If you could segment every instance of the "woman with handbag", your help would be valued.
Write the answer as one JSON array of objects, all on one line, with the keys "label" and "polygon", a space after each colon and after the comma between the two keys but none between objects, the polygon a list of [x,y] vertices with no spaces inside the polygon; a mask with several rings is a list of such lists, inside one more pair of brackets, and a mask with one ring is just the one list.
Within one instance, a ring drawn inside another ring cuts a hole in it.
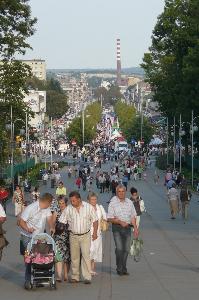
[{"label": "woman with handbag", "polygon": [[68,199],[67,198],[63,196],[59,196],[58,199],[58,206],[56,210],[53,214],[55,229],[54,239],[57,247],[56,262],[57,280],[58,282],[62,282],[62,274],[65,282],[66,281],[68,280],[68,274],[70,267],[70,260],[71,262],[70,255],[70,250],[69,237],[68,224],[63,224],[58,221],[62,213],[67,206]]},{"label": "woman with handbag", "polygon": [[[96,270],[96,262],[102,262],[102,231],[104,231],[108,229],[107,216],[105,211],[102,205],[98,205],[97,202],[97,195],[94,193],[90,193],[88,196],[89,205],[90,203],[93,207],[98,217],[98,228],[97,239],[93,241],[92,239],[91,242],[90,254],[91,260],[91,275],[93,276],[97,275]],[[91,230],[91,235],[93,234]]]}]

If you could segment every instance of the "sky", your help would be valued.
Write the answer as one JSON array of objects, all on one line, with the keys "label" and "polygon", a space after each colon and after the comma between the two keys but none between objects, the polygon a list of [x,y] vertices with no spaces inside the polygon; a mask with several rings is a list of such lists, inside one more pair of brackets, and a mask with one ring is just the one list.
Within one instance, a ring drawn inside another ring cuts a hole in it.
[{"label": "sky", "polygon": [[33,16],[37,17],[36,33],[29,41],[34,50],[27,52],[23,59],[41,58],[46,60],[48,69],[55,69],[96,68],[116,68],[116,39],[121,38],[121,48],[122,66],[125,67],[139,66],[142,61],[143,55],[147,50],[150,45],[152,32],[158,16],[163,10],[165,0],[66,0],[30,0]]}]

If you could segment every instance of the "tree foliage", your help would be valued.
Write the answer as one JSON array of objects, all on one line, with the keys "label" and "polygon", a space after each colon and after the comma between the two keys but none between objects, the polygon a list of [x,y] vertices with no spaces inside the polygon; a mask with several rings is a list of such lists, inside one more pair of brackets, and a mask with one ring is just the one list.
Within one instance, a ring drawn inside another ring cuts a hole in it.
[{"label": "tree foliage", "polygon": [[[97,132],[96,128],[98,123],[100,122],[101,118],[102,109],[99,103],[95,102],[87,107],[84,113],[85,117],[84,128],[85,126],[84,134],[85,132],[84,138],[85,144],[90,143],[96,136]],[[82,126],[83,122],[82,117],[82,113],[81,115],[74,119],[70,125],[66,132],[69,139],[70,140],[74,139],[76,140],[78,145],[82,146],[83,142],[83,137]]]},{"label": "tree foliage", "polygon": [[97,101],[101,101],[101,96],[104,104],[109,104],[113,105],[118,101],[122,99],[122,95],[118,86],[112,85],[107,89],[103,87],[100,87],[95,90],[95,97],[99,100]]},{"label": "tree foliage", "polygon": [[[17,54],[24,55],[27,49],[32,47],[26,40],[34,34],[34,24],[36,23],[36,19],[31,17],[31,10],[27,0],[1,0],[0,3],[0,100],[0,108],[2,116],[0,120],[0,139],[3,144],[3,152],[7,151],[5,148],[8,142],[6,133],[5,132],[5,124],[10,122],[10,117],[11,105],[13,109],[13,120],[20,119],[25,119],[25,113],[27,109],[23,102],[24,94],[27,93],[26,82],[31,73],[30,67],[15,59]],[[16,131],[19,126],[21,126],[20,122],[16,122]]]},{"label": "tree foliage", "polygon": [[46,91],[46,104],[47,114],[54,119],[55,118],[59,118],[61,117],[66,113],[68,109],[67,100],[67,96],[65,95],[63,90],[60,85],[59,81],[54,79],[54,78],[47,79],[46,81],[42,81],[35,77],[32,77],[27,80],[26,84],[29,89],[35,89],[42,90]]},{"label": "tree foliage", "polygon": [[[120,101],[118,101],[115,106],[114,108],[119,120],[119,124],[122,131],[125,137],[130,144],[132,138],[133,138],[137,141],[139,141],[141,137],[141,116],[136,115],[136,111],[134,107],[132,106],[127,105],[127,104]],[[143,138],[145,142],[145,143],[149,143],[152,137],[153,133],[153,129],[147,118],[143,118],[143,127],[142,125],[143,131]]]},{"label": "tree foliage", "polygon": [[163,113],[169,117],[176,115],[182,114],[183,120],[190,121],[192,108],[197,115],[199,112],[199,29],[199,9],[198,0],[166,0],[163,13],[159,16],[152,35],[152,44],[149,49],[149,53],[145,53],[142,66],[146,73],[146,79],[152,86],[154,93],[154,99],[157,100]]},{"label": "tree foliage", "polygon": [[46,107],[46,109],[47,115],[53,118],[59,118],[63,116],[66,112],[68,108],[67,102],[67,98],[65,94],[60,93],[55,90],[47,90]]}]

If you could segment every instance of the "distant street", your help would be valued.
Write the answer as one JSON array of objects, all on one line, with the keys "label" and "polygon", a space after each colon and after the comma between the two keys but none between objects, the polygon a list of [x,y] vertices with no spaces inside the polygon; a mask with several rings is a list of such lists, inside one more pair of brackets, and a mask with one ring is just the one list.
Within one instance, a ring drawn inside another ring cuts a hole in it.
[{"label": "distant street", "polygon": [[[141,236],[144,241],[144,252],[139,263],[134,262],[133,258],[129,257],[128,262],[128,270],[131,276],[123,277],[118,277],[115,270],[115,262],[114,245],[111,230],[104,235],[104,249],[103,264],[98,266],[99,275],[94,278],[91,286],[86,286],[81,283],[77,285],[73,285],[69,283],[64,283],[58,284],[58,291],[51,291],[47,288],[39,288],[35,291],[26,291],[23,289],[24,277],[24,270],[23,259],[19,254],[19,235],[14,214],[13,204],[9,203],[8,208],[8,220],[5,225],[7,232],[7,237],[10,242],[10,244],[4,252],[0,267],[1,298],[5,300],[16,299],[24,300],[27,299],[55,299],[56,296],[60,299],[86,299],[101,300],[112,299],[117,300],[124,299],[128,300],[132,299],[141,300],[177,300],[198,299],[199,273],[199,264],[198,260],[199,246],[199,235],[198,231],[199,219],[199,208],[198,197],[193,196],[190,209],[190,218],[185,225],[179,216],[175,221],[170,219],[170,217],[166,194],[162,175],[158,185],[154,185],[153,178],[154,171],[153,167],[147,171],[147,181],[130,182],[128,187],[136,186],[145,201],[147,212],[142,216],[141,223]],[[68,179],[65,168],[62,172],[62,178],[69,191],[74,190],[74,178]],[[107,210],[107,202],[110,198],[110,194],[99,194],[100,201]],[[103,164],[103,169],[110,170],[111,163]],[[81,190],[82,197],[86,199],[88,193]],[[48,182],[48,191],[54,193],[56,189],[51,189]],[[96,192],[95,181],[92,189]],[[44,191],[43,185],[39,190]]]}]

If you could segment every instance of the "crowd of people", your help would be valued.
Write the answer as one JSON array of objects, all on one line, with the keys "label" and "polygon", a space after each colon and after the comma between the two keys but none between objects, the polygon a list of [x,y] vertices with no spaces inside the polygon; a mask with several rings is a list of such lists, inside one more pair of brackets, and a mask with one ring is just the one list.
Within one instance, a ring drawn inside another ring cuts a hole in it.
[{"label": "crowd of people", "polygon": [[[80,282],[80,274],[82,274],[83,279],[86,284],[91,283],[91,277],[97,275],[96,264],[102,262],[102,232],[108,228],[108,224],[112,223],[112,227],[116,248],[116,260],[117,272],[119,276],[128,275],[126,263],[130,245],[132,227],[135,237],[137,237],[141,214],[145,211],[144,202],[139,195],[135,188],[131,189],[131,199],[126,198],[126,191],[130,181],[136,180],[133,174],[135,169],[139,167],[144,169],[146,167],[142,160],[136,160],[127,156],[122,160],[114,159],[110,171],[103,171],[103,164],[106,164],[104,169],[108,169],[107,160],[103,161],[102,165],[93,163],[87,164],[84,162],[78,165],[66,167],[65,171],[72,182],[78,188],[70,193],[64,184],[60,170],[56,167],[50,175],[46,172],[43,173],[49,175],[45,182],[43,181],[43,191],[49,186],[49,179],[52,180],[52,173],[56,175],[58,180],[55,179],[54,190],[53,196],[51,193],[41,193],[39,188],[35,187],[31,193],[24,192],[23,188],[17,185],[12,198],[15,209],[15,214],[19,228],[20,234],[20,245],[21,254],[25,255],[25,251],[33,236],[46,230],[53,236],[57,249],[55,260],[56,266],[57,282],[69,281],[68,275],[70,271],[70,282],[75,283]],[[108,211],[106,212],[103,206],[98,203],[98,197],[94,190],[96,187],[100,193],[110,193]],[[25,288],[30,289],[31,268],[30,263],[26,263],[25,282]],[[81,191],[87,191],[88,196],[87,201],[81,200]],[[6,215],[2,214],[1,224],[5,221]],[[142,179],[143,175],[138,177]],[[3,211],[2,205],[0,210]]]},{"label": "crowd of people", "polygon": [[[47,232],[52,236],[56,246],[55,261],[57,282],[64,282],[78,283],[82,278],[85,284],[90,284],[93,276],[97,275],[96,264],[102,262],[103,253],[102,244],[103,231],[107,231],[111,223],[115,245],[116,265],[116,271],[119,276],[128,276],[127,261],[133,234],[136,240],[139,235],[140,220],[142,213],[146,211],[144,201],[134,186],[135,181],[148,181],[147,175],[152,165],[149,149],[135,149],[131,151],[118,152],[114,150],[113,143],[105,143],[105,138],[103,134],[99,139],[76,156],[74,163],[68,165],[61,173],[57,163],[53,163],[49,170],[41,170],[41,176],[43,185],[41,194],[39,186],[30,191],[16,184],[12,199],[14,205],[17,222],[20,233],[20,251],[22,255],[27,255],[28,246],[35,235]],[[180,208],[180,200],[183,219],[187,219],[187,209],[191,196],[186,180],[180,173],[168,169],[165,175],[165,180],[172,219],[175,219]],[[3,249],[7,244],[2,225],[6,220],[6,209],[0,203],[0,259]],[[31,289],[31,263],[26,261],[25,266],[25,289]],[[106,193],[108,206],[107,212],[99,200],[98,193],[101,197]],[[0,197],[5,200],[8,196],[5,189],[0,187]],[[67,174],[67,178],[70,183],[70,193],[63,177],[63,173]],[[158,184],[160,177],[156,169],[154,175],[154,183]],[[50,180],[50,188],[54,189],[52,194],[48,192]],[[87,195],[87,199],[83,199],[82,195]],[[127,198],[127,190],[131,196]]]}]

